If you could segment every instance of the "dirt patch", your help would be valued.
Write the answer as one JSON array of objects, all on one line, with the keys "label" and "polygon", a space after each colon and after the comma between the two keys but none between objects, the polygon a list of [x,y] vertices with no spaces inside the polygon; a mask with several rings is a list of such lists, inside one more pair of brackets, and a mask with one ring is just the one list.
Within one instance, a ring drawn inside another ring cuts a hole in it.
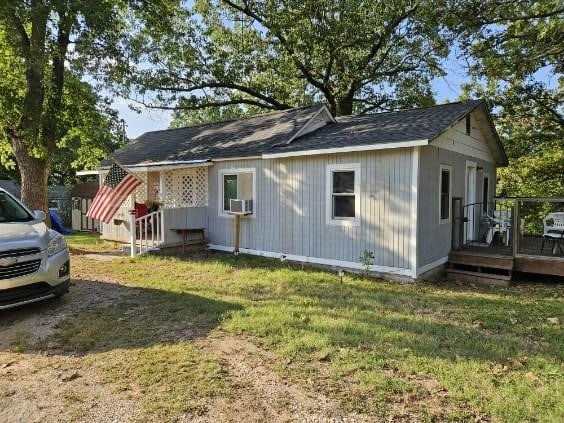
[{"label": "dirt patch", "polygon": [[225,376],[235,388],[234,395],[227,398],[218,398],[205,405],[207,412],[204,416],[187,415],[181,420],[187,422],[225,422],[229,421],[262,422],[266,421],[279,422],[291,421],[314,422],[365,422],[374,421],[374,417],[353,413],[342,412],[337,403],[321,393],[310,391],[281,377],[268,364],[276,362],[277,358],[271,353],[259,348],[248,340],[224,334],[219,337],[208,337],[197,342],[202,349],[217,356],[225,372]]},{"label": "dirt patch", "polygon": [[0,312],[0,351],[8,351],[20,348],[24,350],[30,346],[37,347],[37,343],[51,335],[59,322],[85,310],[101,308],[121,301],[128,295],[128,289],[118,284],[93,281],[73,280],[69,292],[61,298],[31,305],[13,310],[9,310]]},{"label": "dirt patch", "polygon": [[112,386],[104,383],[95,370],[83,358],[59,356],[49,356],[42,354],[16,354],[0,352],[0,422],[65,422],[78,421],[91,422],[130,421],[135,415],[137,408],[134,400],[114,390]]},{"label": "dirt patch", "polygon": [[[137,407],[133,399],[104,382],[97,368],[90,363],[87,357],[57,354],[59,348],[49,339],[60,323],[86,310],[96,310],[122,301],[132,294],[128,288],[117,283],[109,283],[98,280],[84,280],[73,278],[69,292],[60,298],[0,312],[0,422],[57,422],[86,421],[90,422],[129,421],[136,415]],[[89,266],[74,259],[73,264],[78,264],[78,269],[73,269],[73,276],[82,276],[81,266],[89,268],[88,275],[95,278],[97,271],[96,266]]]}]

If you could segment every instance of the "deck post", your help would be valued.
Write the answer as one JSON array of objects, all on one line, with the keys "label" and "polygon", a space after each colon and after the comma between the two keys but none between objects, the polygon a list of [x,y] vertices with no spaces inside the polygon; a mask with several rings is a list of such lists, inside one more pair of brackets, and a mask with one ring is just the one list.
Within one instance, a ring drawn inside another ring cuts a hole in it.
[{"label": "deck post", "polygon": [[520,235],[520,204],[518,199],[514,200],[513,223],[513,258],[519,253]]},{"label": "deck post", "polygon": [[130,234],[130,235],[131,257],[135,257],[136,253],[136,213],[134,209],[129,211]]},{"label": "deck post", "polygon": [[240,240],[240,220],[241,216],[237,213],[235,216],[235,243],[234,252],[236,256],[239,254]]},{"label": "deck post", "polygon": [[452,197],[452,212],[451,210],[452,217],[451,250],[457,250],[461,248],[461,240],[463,228],[463,222],[462,199],[459,197]]}]

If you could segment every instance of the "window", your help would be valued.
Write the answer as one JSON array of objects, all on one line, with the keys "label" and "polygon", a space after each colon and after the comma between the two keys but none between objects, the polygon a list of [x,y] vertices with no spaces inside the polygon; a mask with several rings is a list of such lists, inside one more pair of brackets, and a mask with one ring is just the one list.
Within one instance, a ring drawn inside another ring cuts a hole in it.
[{"label": "window", "polygon": [[467,115],[465,120],[466,130],[466,135],[470,135],[471,133],[471,116],[469,115]]},{"label": "window", "polygon": [[223,175],[223,211],[230,211],[230,199],[238,199],[238,175]]},{"label": "window", "polygon": [[482,209],[484,214],[487,214],[488,209],[489,195],[489,176],[485,175],[484,174],[483,181],[482,202]]},{"label": "window", "polygon": [[452,170],[451,166],[445,165],[441,165],[440,170],[440,197],[439,201],[440,205],[440,223],[446,223],[450,222],[451,208],[451,194]]},{"label": "window", "polygon": [[332,165],[328,167],[327,183],[328,187],[327,212],[327,223],[337,225],[358,225],[360,221],[359,211],[360,199],[360,166],[357,164],[349,164],[345,165]]},{"label": "window", "polygon": [[230,209],[230,199],[254,200],[255,194],[255,169],[235,169],[233,170],[220,171],[220,215],[227,215]]},{"label": "window", "polygon": [[25,222],[32,221],[33,217],[29,214],[27,210],[8,194],[0,191],[0,223]]}]

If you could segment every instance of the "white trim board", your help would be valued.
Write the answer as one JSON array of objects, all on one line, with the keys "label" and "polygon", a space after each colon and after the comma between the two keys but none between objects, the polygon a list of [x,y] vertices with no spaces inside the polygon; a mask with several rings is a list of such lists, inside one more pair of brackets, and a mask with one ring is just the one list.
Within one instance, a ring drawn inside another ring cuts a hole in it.
[{"label": "white trim board", "polygon": [[305,156],[326,154],[341,153],[365,151],[370,151],[397,148],[404,148],[420,146],[429,144],[428,139],[420,139],[422,140],[417,140],[398,142],[385,142],[376,144],[353,146],[330,148],[314,150],[299,151],[278,153],[262,154],[262,159],[271,159],[289,157]]},{"label": "white trim board", "polygon": [[[158,171],[172,170],[197,167],[206,167],[213,166],[213,163],[207,160],[195,160],[193,161],[178,161],[158,162],[130,165],[119,165],[123,168],[133,173],[137,172]],[[111,167],[103,167],[93,171],[83,171],[77,172],[77,176],[96,174],[92,172],[100,173],[109,170]]]},{"label": "white trim board", "polygon": [[[364,266],[361,263],[321,258],[271,252],[244,248],[240,248],[240,253],[279,259],[284,256],[286,260],[291,261],[324,265],[347,269],[364,270]],[[414,278],[414,275],[411,269],[374,265],[369,266],[369,271],[373,272],[405,277]],[[208,244],[208,248],[220,251],[233,252],[235,248],[216,244]]]},{"label": "white trim board", "polygon": [[76,176],[81,176],[94,175],[98,175],[102,172],[99,170],[84,170],[82,171],[78,171],[76,172]]},{"label": "white trim board", "polygon": [[257,156],[244,156],[238,157],[220,158],[210,160],[213,162],[219,162],[234,161],[247,160],[260,159],[263,157],[259,155],[255,155]]},{"label": "white trim board", "polygon": [[411,270],[413,274],[417,275],[417,249],[418,227],[418,223],[419,201],[418,196],[419,174],[420,151],[420,147],[414,147],[412,153],[412,174],[411,187],[410,232],[410,241],[409,245],[410,263]]},{"label": "white trim board", "polygon": [[427,272],[448,262],[448,256],[445,256],[433,262],[427,264],[418,268],[417,271],[416,277],[418,277],[422,274]]}]

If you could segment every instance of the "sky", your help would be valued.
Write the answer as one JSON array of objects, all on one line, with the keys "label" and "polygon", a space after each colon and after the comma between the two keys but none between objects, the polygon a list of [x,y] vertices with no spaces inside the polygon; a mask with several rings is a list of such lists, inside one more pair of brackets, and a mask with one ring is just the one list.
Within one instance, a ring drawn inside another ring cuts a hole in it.
[{"label": "sky", "polygon": [[[125,121],[127,137],[133,139],[145,132],[159,130],[168,128],[172,118],[172,111],[167,110],[144,109],[141,113],[131,110],[128,105],[128,100],[120,98],[116,98],[113,103],[113,107],[119,112],[121,118]],[[458,97],[460,93],[460,85],[467,80],[465,72],[460,62],[452,54],[443,64],[446,75],[445,77],[437,78],[433,81],[433,89],[436,101],[440,104],[448,100],[455,101]],[[135,107],[140,107],[137,103]]]}]

